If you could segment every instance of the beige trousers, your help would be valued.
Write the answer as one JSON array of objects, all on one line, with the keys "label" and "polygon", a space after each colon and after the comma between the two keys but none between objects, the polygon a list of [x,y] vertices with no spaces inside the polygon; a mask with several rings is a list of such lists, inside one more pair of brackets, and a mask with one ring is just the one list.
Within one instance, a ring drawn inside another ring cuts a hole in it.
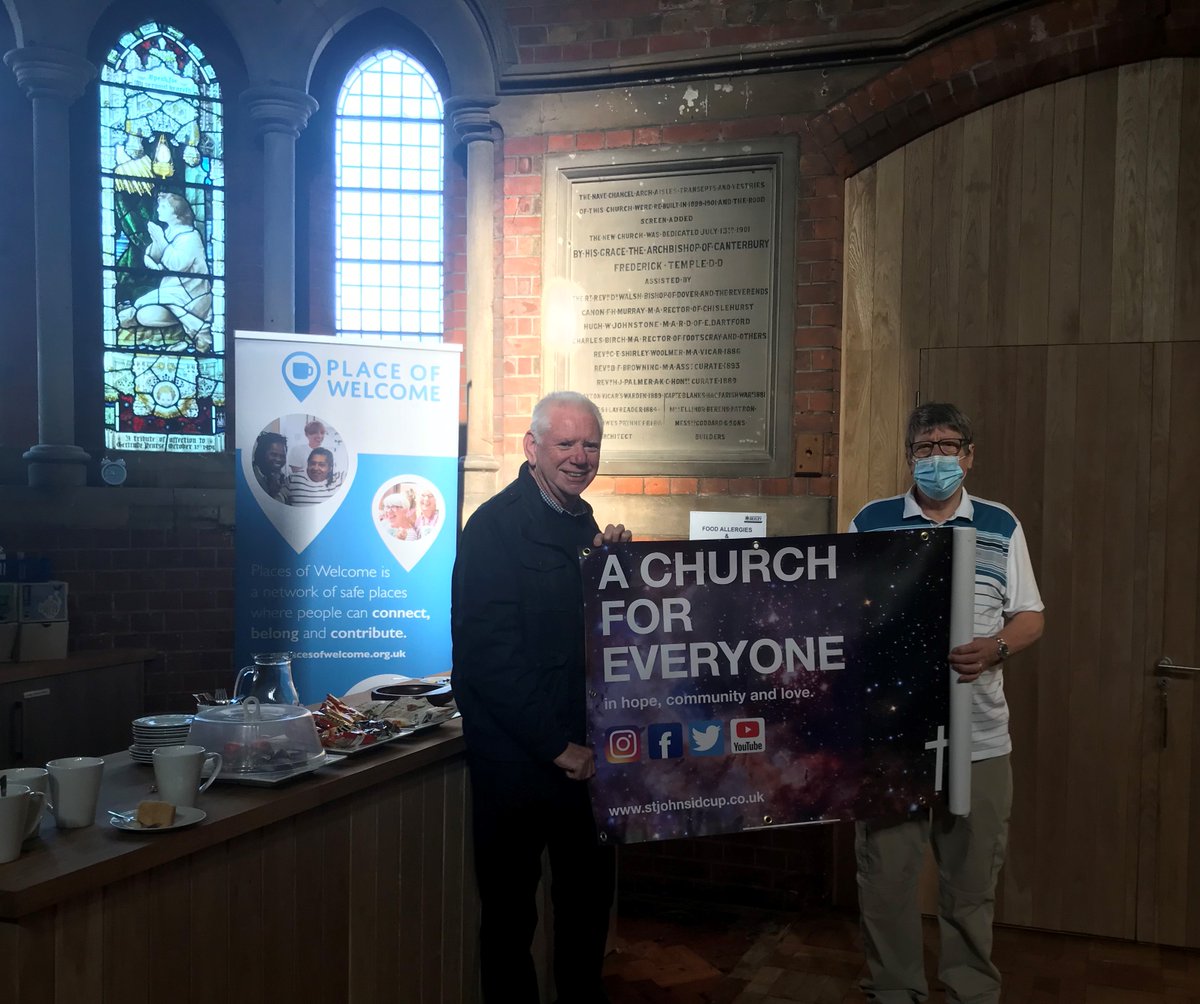
[{"label": "beige trousers", "polygon": [[859,822],[855,828],[861,924],[869,974],[862,986],[869,999],[887,1004],[910,1004],[927,1000],[928,990],[923,964],[922,928],[917,899],[918,882],[926,843],[932,843],[939,874],[940,956],[938,974],[947,991],[947,999],[965,1004],[999,1004],[1001,975],[990,960],[996,879],[1004,861],[1012,796],[1012,775],[1008,755],[972,763],[970,816],[957,818],[942,808],[926,816]]}]

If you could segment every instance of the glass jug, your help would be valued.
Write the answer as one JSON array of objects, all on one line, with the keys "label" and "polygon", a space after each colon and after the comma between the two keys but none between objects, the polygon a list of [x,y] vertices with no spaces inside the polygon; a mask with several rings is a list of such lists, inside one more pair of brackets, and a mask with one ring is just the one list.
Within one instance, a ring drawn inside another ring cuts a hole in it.
[{"label": "glass jug", "polygon": [[234,686],[233,699],[236,703],[252,696],[262,703],[279,704],[299,704],[299,696],[292,677],[291,653],[253,654],[253,664],[242,668],[237,675]]}]

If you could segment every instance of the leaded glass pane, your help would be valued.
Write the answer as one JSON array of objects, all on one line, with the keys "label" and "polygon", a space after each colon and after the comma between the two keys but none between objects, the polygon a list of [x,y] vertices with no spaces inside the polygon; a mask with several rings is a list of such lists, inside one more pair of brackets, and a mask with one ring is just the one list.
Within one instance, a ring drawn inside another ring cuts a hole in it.
[{"label": "leaded glass pane", "polygon": [[100,78],[100,186],[106,446],[122,449],[185,452],[221,451],[225,444],[225,236],[222,101],[215,73],[201,50],[174,27],[151,20],[124,34],[107,56]]},{"label": "leaded glass pane", "polygon": [[443,325],[443,112],[441,98],[429,73],[406,53],[385,49],[366,57],[348,74],[338,99],[336,129],[336,327],[340,334],[409,339],[441,338]]}]

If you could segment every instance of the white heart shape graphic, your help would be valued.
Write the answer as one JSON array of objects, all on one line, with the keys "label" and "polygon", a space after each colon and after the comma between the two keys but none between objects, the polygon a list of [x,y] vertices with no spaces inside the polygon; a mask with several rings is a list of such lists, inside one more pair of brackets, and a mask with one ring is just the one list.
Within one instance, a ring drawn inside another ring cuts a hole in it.
[{"label": "white heart shape graphic", "polygon": [[400,565],[409,571],[421,560],[441,531],[446,519],[445,501],[438,487],[426,478],[412,474],[397,474],[386,481],[375,492],[372,503],[372,519],[381,537]]},{"label": "white heart shape graphic", "polygon": [[[308,479],[305,472],[293,471],[286,464],[281,474],[286,486],[280,497],[271,495],[255,472],[255,449],[242,449],[243,473],[250,491],[268,519],[298,555],[319,535],[338,510],[354,479],[357,466],[355,454],[341,446],[340,435],[327,423],[323,423],[330,440],[339,445],[319,448],[334,456],[344,456],[345,470],[333,470],[334,487],[326,489]],[[296,420],[303,424],[305,415],[284,416],[271,424],[277,427]],[[275,432],[269,426],[263,433]],[[280,501],[285,496],[289,501]]]}]

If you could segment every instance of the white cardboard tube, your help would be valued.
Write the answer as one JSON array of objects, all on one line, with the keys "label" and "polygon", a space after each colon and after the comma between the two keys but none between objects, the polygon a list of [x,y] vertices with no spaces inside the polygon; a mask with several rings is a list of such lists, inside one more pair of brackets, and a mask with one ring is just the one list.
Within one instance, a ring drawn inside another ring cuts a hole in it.
[{"label": "white cardboard tube", "polygon": [[[953,815],[969,816],[971,790],[971,685],[958,683],[958,674],[952,669],[948,669],[950,693],[949,751],[949,810]],[[974,605],[976,558],[976,529],[969,527],[954,527],[953,531],[952,594],[950,629],[950,648],[970,642],[974,637]]]}]

